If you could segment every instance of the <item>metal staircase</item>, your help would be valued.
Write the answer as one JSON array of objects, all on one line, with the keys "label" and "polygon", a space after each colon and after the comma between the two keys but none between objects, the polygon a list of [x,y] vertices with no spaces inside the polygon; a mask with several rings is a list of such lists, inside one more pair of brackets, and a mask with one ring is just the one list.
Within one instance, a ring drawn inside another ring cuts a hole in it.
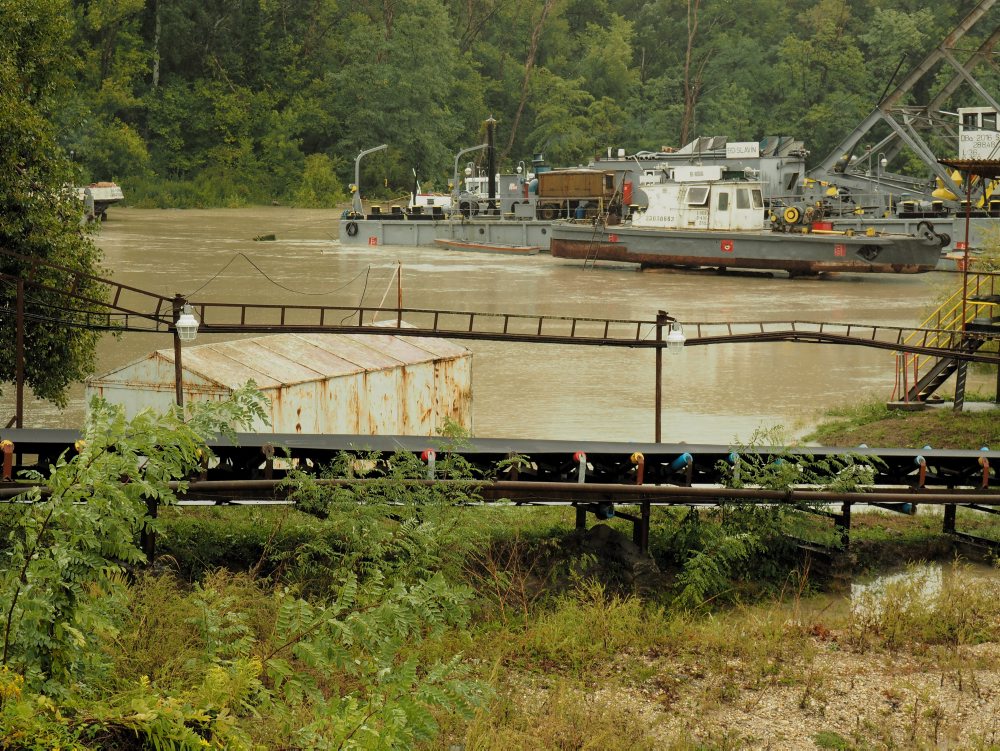
[{"label": "metal staircase", "polygon": [[[1000,331],[1000,273],[976,272],[963,273],[963,284],[904,340],[905,345],[916,345],[967,353],[976,352]],[[952,375],[958,372],[955,399],[957,408],[964,399],[965,363],[954,357],[904,352],[896,355],[896,379],[892,400],[907,403],[925,403]]]}]

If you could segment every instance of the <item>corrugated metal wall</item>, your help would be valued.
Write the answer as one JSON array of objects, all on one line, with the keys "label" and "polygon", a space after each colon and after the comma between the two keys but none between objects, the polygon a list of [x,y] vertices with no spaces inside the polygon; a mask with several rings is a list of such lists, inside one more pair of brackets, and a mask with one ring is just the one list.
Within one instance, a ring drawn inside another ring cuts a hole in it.
[{"label": "corrugated metal wall", "polygon": [[[472,429],[471,351],[441,339],[405,339],[392,336],[368,335],[281,334],[229,342],[189,346],[182,351],[184,403],[207,399],[220,400],[251,378],[270,401],[271,426],[255,425],[257,432],[434,435],[448,417],[466,428]],[[162,412],[175,402],[173,350],[162,350],[87,382],[87,397],[96,394],[123,406],[130,417],[148,406]]]}]

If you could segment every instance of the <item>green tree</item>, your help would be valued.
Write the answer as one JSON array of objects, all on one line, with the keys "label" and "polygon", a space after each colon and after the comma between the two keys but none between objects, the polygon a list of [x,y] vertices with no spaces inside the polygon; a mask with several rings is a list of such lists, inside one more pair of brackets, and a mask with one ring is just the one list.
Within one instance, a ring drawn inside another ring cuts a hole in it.
[{"label": "green tree", "polygon": [[93,2],[72,2],[75,24],[71,51],[74,58],[77,86],[61,95],[55,117],[60,143],[73,154],[85,181],[121,179],[147,173],[149,165],[148,150],[136,126],[142,117],[143,105],[138,89],[150,66],[150,55],[142,37],[140,26],[144,4],[143,0],[93,0]]},{"label": "green tree", "polygon": [[580,37],[582,52],[578,66],[579,74],[586,78],[589,90],[595,98],[607,97],[620,103],[626,100],[638,80],[638,72],[631,68],[633,24],[620,16],[612,16],[607,27],[603,28],[590,23]]},{"label": "green tree", "polygon": [[[63,96],[72,96],[72,22],[68,0],[0,0],[0,116],[0,249],[57,263],[77,272],[98,273],[100,252],[81,228],[82,205],[70,188],[77,177],[53,127],[53,116]],[[68,386],[92,373],[98,333],[73,325],[85,318],[83,313],[69,307],[63,295],[28,284],[25,296],[25,379],[36,396],[64,406]],[[15,378],[15,315],[16,280],[28,278],[56,291],[69,285],[67,274],[8,256],[0,256],[0,298],[7,314],[0,317],[0,336],[7,345],[0,350],[0,380],[11,383]],[[83,297],[102,300],[102,288],[78,276],[74,290]]]},{"label": "green tree", "polygon": [[303,207],[325,206],[340,201],[346,200],[346,196],[334,172],[331,160],[323,154],[313,154],[306,158],[305,168],[302,181],[295,195],[296,204]]},{"label": "green tree", "polygon": [[550,160],[558,164],[575,164],[585,160],[591,155],[593,142],[590,136],[587,114],[594,98],[584,89],[582,80],[563,80],[544,68],[535,74],[534,85],[539,91],[536,97],[538,103],[535,118],[535,128],[529,137],[544,149]]},{"label": "green tree", "polygon": [[[696,136],[719,135],[748,139],[772,134],[801,137],[813,153],[826,153],[869,112],[901,60],[905,71],[970,10],[973,0],[922,7],[910,0],[859,3],[846,0],[725,2],[721,0],[383,0],[257,0],[245,4],[217,0],[63,0],[74,26],[59,65],[78,85],[75,93],[65,88],[53,110],[59,142],[73,153],[87,179],[124,179],[167,204],[229,205],[278,200],[302,202],[302,180],[315,178],[316,157],[326,158],[343,187],[353,178],[352,157],[362,149],[386,142],[390,150],[364,163],[363,183],[391,192],[410,187],[413,168],[425,183],[446,184],[455,152],[478,142],[480,124],[491,115],[497,120],[501,170],[553,143],[550,161],[568,163],[612,142],[639,150],[681,145]],[[976,72],[988,91],[998,76],[984,65]],[[561,122],[558,113],[599,117],[593,123]],[[972,31],[964,41],[970,50],[984,41],[988,32]],[[969,101],[962,88],[951,101],[934,105],[953,108]],[[587,94],[569,106],[568,89]],[[936,84],[954,75],[946,65]],[[542,83],[563,81],[552,92]]]},{"label": "green tree", "polygon": [[413,168],[421,178],[450,176],[452,161],[452,145],[461,137],[460,123],[454,116],[451,104],[458,58],[449,18],[441,0],[400,0],[392,3],[360,2],[346,25],[340,68],[331,73],[338,99],[332,105],[343,128],[339,146],[351,154],[384,142],[399,151],[399,159],[392,165],[389,179],[397,187],[410,187]]},{"label": "green tree", "polygon": [[852,32],[851,7],[845,0],[823,0],[803,16],[803,30],[809,35],[804,37],[790,35],[780,44],[778,70],[783,83],[783,98],[777,101],[774,110],[777,120],[786,124],[791,131],[806,138],[810,149],[816,153],[827,153],[871,111],[876,94],[871,93],[873,87],[865,66],[865,60]]},{"label": "green tree", "polygon": [[867,69],[878,88],[872,92],[872,105],[877,104],[878,95],[893,83],[898,84],[902,76],[907,74],[911,66],[924,56],[928,46],[928,31],[933,30],[933,14],[929,9],[909,10],[899,10],[877,7],[871,20],[859,35],[859,40],[865,51],[865,60]]},{"label": "green tree", "polygon": [[753,93],[733,82],[721,87],[706,98],[702,111],[702,116],[706,134],[724,135],[733,140],[753,140],[763,134],[759,133],[760,124],[753,117]]}]

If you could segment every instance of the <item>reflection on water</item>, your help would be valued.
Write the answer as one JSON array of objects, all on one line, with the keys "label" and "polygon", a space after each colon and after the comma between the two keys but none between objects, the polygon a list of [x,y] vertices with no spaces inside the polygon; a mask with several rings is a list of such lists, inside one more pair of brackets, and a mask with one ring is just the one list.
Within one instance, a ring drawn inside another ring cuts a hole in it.
[{"label": "reflection on water", "polygon": [[[337,212],[266,207],[246,210],[167,211],[115,208],[97,240],[106,253],[106,265],[117,281],[168,296],[180,292],[197,301],[383,306],[395,306],[397,264],[401,263],[404,307],[650,320],[662,308],[683,321],[828,321],[910,326],[918,324],[945,288],[955,283],[953,274],[842,276],[826,279],[796,279],[640,272],[630,267],[599,266],[585,271],[580,263],[546,256],[507,257],[434,248],[380,247],[343,248],[336,243]],[[894,378],[894,355],[882,350],[814,344],[774,343],[688,347],[678,356],[665,357],[663,440],[716,443],[747,440],[756,428],[783,425],[793,431],[807,425],[822,409],[867,397],[889,398]],[[474,431],[476,435],[560,439],[646,441],[653,440],[654,362],[653,352],[605,348],[474,342],[466,344],[473,351]],[[107,371],[172,343],[164,336],[128,334],[117,340],[107,336],[100,346],[98,372]],[[77,427],[83,415],[82,387],[77,387],[65,412],[35,401],[27,405],[27,426]],[[274,232],[276,242],[254,242],[253,237]],[[13,395],[4,393],[5,408]]]},{"label": "reflection on water", "polygon": [[854,604],[863,604],[892,591],[909,590],[922,599],[937,597],[954,585],[969,582],[1000,584],[1000,569],[985,564],[967,563],[923,562],[909,564],[904,568],[881,573],[874,576],[860,578],[851,583],[850,598]]},{"label": "reflection on water", "polygon": [[[916,608],[932,610],[961,597],[964,592],[974,589],[979,597],[992,595],[1000,597],[1000,568],[979,562],[957,561],[947,562],[913,562],[905,566],[870,575],[854,577],[846,588],[815,594],[792,604],[795,620],[837,623],[852,619],[863,622],[876,621],[907,615],[903,611]],[[916,613],[910,612],[908,617],[914,617]]]}]

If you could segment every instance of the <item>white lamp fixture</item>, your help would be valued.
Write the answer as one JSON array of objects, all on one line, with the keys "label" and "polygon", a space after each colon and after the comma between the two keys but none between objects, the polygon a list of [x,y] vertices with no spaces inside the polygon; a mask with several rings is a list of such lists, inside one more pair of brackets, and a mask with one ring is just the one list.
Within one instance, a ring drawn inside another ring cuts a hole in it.
[{"label": "white lamp fixture", "polygon": [[199,325],[198,321],[193,314],[190,304],[185,303],[180,314],[175,322],[175,328],[178,338],[182,341],[191,341],[196,338]]},{"label": "white lamp fixture", "polygon": [[682,326],[679,322],[675,321],[670,324],[670,328],[665,340],[667,344],[667,349],[674,354],[679,354],[685,345],[686,339]]}]

